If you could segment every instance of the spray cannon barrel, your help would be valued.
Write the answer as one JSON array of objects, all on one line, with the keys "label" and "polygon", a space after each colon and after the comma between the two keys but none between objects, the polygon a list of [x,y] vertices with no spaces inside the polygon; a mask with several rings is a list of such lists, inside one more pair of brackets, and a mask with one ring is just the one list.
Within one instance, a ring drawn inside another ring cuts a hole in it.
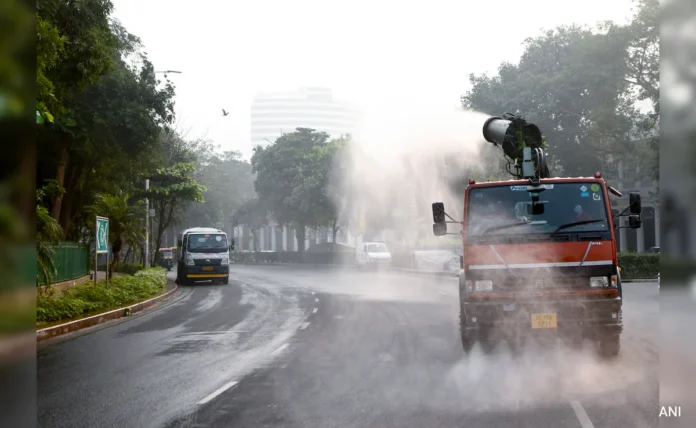
[{"label": "spray cannon barrel", "polygon": [[483,125],[483,135],[485,140],[497,146],[501,147],[504,153],[510,160],[512,165],[517,169],[515,173],[508,168],[508,172],[519,178],[545,178],[550,175],[546,163],[546,155],[542,147],[544,142],[540,129],[535,124],[528,123],[522,116],[506,114],[502,117],[490,117]]}]

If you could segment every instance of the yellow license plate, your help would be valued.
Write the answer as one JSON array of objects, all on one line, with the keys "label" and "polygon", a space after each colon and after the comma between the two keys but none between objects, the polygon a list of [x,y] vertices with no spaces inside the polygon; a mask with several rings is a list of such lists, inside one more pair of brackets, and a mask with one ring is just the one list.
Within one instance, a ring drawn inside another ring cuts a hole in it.
[{"label": "yellow license plate", "polygon": [[213,267],[203,267],[203,271],[213,271]]},{"label": "yellow license plate", "polygon": [[531,314],[531,324],[532,328],[536,329],[549,328],[557,328],[557,313],[545,313],[543,314]]}]

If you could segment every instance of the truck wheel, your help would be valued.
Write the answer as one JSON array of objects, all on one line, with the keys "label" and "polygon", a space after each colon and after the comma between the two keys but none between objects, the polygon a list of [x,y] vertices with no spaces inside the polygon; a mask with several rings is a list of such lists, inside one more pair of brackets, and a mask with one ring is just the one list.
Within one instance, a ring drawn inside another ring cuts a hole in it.
[{"label": "truck wheel", "polygon": [[227,276],[221,281],[223,285],[228,285],[229,283],[229,275]]},{"label": "truck wheel", "polygon": [[469,355],[473,347],[476,342],[476,338],[474,334],[470,331],[468,331],[462,326],[460,330],[461,341],[465,354]]},{"label": "truck wheel", "polygon": [[481,347],[485,355],[486,354],[491,354],[494,350],[496,346],[497,342],[497,337],[490,331],[479,331],[479,335],[478,339]]},{"label": "truck wheel", "polygon": [[605,358],[613,358],[617,357],[620,351],[620,335],[606,337],[600,339],[598,343],[598,349],[600,357]]}]

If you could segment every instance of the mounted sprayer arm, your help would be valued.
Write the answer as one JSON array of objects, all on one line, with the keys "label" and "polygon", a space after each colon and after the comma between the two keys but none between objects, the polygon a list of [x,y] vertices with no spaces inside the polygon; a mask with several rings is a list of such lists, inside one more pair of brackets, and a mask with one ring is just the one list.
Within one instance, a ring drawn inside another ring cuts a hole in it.
[{"label": "mounted sprayer arm", "polygon": [[546,160],[546,154],[543,147],[545,142],[540,130],[536,125],[527,122],[522,116],[507,113],[501,117],[490,117],[483,125],[483,135],[485,140],[501,148],[510,161],[515,170],[514,172],[508,168],[508,172],[520,179],[527,178],[531,180],[536,180],[549,177],[550,175]]}]

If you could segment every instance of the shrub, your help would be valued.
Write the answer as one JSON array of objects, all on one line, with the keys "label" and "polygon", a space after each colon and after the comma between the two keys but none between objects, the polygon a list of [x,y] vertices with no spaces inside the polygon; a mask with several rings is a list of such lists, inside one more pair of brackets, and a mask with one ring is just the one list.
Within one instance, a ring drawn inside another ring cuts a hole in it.
[{"label": "shrub", "polygon": [[673,258],[666,256],[661,259],[661,267],[660,265],[662,280],[664,282],[687,284],[692,278],[696,276],[696,260],[680,258]]},{"label": "shrub", "polygon": [[142,264],[130,263],[117,263],[114,268],[114,272],[122,273],[132,275],[144,269],[144,267]]},{"label": "shrub", "polygon": [[622,279],[656,279],[658,274],[660,271],[660,254],[638,253],[619,253],[618,260],[619,266],[621,269],[621,275]]},{"label": "shrub", "polygon": [[102,312],[133,304],[161,294],[166,288],[166,272],[162,267],[143,269],[132,276],[120,276],[112,278],[107,284],[101,279],[96,286],[91,283],[79,285],[68,289],[61,293],[54,293],[37,296],[37,302],[36,317],[37,323],[43,323],[61,321],[84,317],[95,313]]}]

